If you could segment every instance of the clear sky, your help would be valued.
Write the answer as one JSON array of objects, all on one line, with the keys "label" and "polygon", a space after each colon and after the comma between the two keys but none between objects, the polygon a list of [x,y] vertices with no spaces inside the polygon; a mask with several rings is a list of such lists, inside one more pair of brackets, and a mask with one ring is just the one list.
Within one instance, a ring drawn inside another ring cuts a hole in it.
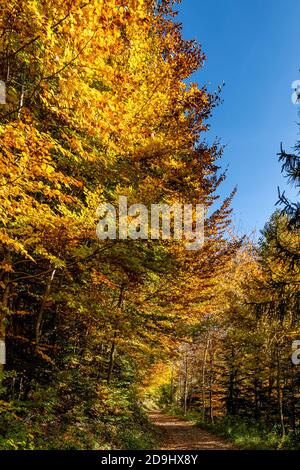
[{"label": "clear sky", "polygon": [[[294,80],[300,80],[300,0],[182,0],[181,4],[176,8],[179,12],[178,21],[182,22],[184,38],[198,39],[207,58],[203,69],[196,73],[192,80],[202,84],[208,84],[209,90],[214,91],[224,80],[225,86],[222,92],[223,103],[216,109],[210,122],[209,140],[217,136],[226,147],[222,162],[224,168],[228,165],[228,179],[223,185],[222,194],[226,194],[237,184],[238,192],[233,203],[234,213],[233,219],[238,230],[249,233],[254,229],[260,230],[274,210],[274,205],[277,199],[277,185],[286,190],[287,184],[281,173],[277,157],[281,140],[287,150],[300,138],[297,124],[299,106],[294,105],[291,100],[292,91],[291,85]],[[287,189],[287,194],[296,194]]]}]

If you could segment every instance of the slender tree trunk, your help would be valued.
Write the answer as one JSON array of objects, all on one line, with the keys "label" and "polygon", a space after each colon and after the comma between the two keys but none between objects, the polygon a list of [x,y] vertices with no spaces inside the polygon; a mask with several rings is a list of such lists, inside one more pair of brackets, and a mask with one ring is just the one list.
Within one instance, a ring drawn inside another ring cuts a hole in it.
[{"label": "slender tree trunk", "polygon": [[[107,376],[107,383],[109,384],[111,381],[112,374],[114,366],[116,353],[116,346],[117,332],[116,327],[117,329],[117,323],[115,326],[115,330],[113,338],[109,356],[109,362]],[[119,300],[118,298],[117,308],[121,308],[122,307],[123,299],[123,295],[125,288],[126,287],[122,285],[120,289]]]},{"label": "slender tree trunk", "polygon": [[107,376],[107,383],[109,384],[111,381],[112,374],[113,370],[116,352],[116,340],[117,334],[115,331],[111,347],[109,358],[109,364]]},{"label": "slender tree trunk", "polygon": [[8,283],[4,289],[4,290],[1,307],[0,328],[0,349],[1,347],[0,373],[4,372],[4,368],[6,361],[6,317],[9,300],[9,287]]},{"label": "slender tree trunk", "polygon": [[270,356],[270,361],[268,377],[268,386],[267,399],[268,397],[267,406],[267,420],[268,424],[272,424],[272,414],[273,408],[272,404],[274,385],[275,385],[274,368],[274,361],[276,360],[275,353],[272,346],[272,348]]},{"label": "slender tree trunk", "polygon": [[255,376],[254,381],[254,396],[255,412],[255,417],[257,420],[258,416],[258,380]]},{"label": "slender tree trunk", "polygon": [[[291,413],[292,411],[291,421],[294,434],[296,431],[296,403],[295,388],[295,384],[294,375],[292,375],[291,380]],[[291,373],[293,374],[293,370]]]},{"label": "slender tree trunk", "polygon": [[174,377],[173,364],[171,365],[171,369],[170,386],[170,401],[171,405],[173,404],[174,394]]},{"label": "slender tree trunk", "polygon": [[25,88],[23,84],[21,88],[21,93],[19,102],[18,115],[18,119],[22,118],[21,117],[21,113],[23,106],[24,100]]},{"label": "slender tree trunk", "polygon": [[40,342],[42,331],[43,316],[47,300],[50,293],[52,283],[56,272],[56,268],[55,267],[52,271],[50,276],[47,281],[43,298],[41,306],[39,312],[36,324],[36,332],[35,330],[36,336],[36,348],[37,350]]},{"label": "slender tree trunk", "polygon": [[213,389],[212,391],[213,383],[213,350],[211,347],[210,356],[210,368],[209,387],[209,414],[211,423],[215,422],[214,421],[213,414]]},{"label": "slender tree trunk", "polygon": [[[6,361],[6,320],[7,312],[9,304],[10,292],[10,282],[9,284],[10,279],[9,272],[4,272],[2,277],[3,287],[3,293],[1,301],[0,310],[0,349],[1,347],[0,373],[4,372],[4,368]],[[11,264],[11,255],[8,249],[6,249],[4,255],[4,264]],[[1,377],[0,382],[1,384]]]},{"label": "slender tree trunk", "polygon": [[277,345],[276,348],[277,368],[277,384],[276,382],[277,388],[277,398],[279,415],[281,427],[282,436],[286,436],[285,435],[284,414],[283,411],[283,403],[281,385],[281,367],[280,358],[279,345]]},{"label": "slender tree trunk", "polygon": [[177,406],[181,407],[181,396],[182,398],[181,392],[182,382],[180,374],[178,374],[177,386],[176,401]]},{"label": "slender tree trunk", "polygon": [[210,341],[209,334],[207,336],[207,340],[205,346],[203,361],[202,366],[202,418],[204,422],[205,420],[206,401],[205,399],[205,387],[206,369],[207,355]]},{"label": "slender tree trunk", "polygon": [[187,407],[188,389],[188,360],[187,349],[185,352],[185,360],[184,379],[184,416],[187,412]]}]

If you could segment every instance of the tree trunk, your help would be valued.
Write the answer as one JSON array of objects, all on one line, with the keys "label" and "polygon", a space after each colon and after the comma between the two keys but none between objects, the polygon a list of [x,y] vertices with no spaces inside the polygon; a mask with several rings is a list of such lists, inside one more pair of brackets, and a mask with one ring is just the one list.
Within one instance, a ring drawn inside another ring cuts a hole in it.
[{"label": "tree trunk", "polygon": [[[112,342],[109,358],[109,363],[107,375],[107,383],[109,384],[111,380],[115,360],[116,352],[116,346],[117,332],[116,327],[117,329],[117,324],[116,322],[115,329],[115,330]],[[117,308],[121,308],[122,307],[123,299],[123,295],[125,288],[123,284],[120,289],[119,300],[118,298]]]},{"label": "tree trunk", "polygon": [[214,367],[213,360],[213,344],[212,347],[210,351],[210,367],[209,386],[209,414],[211,423],[215,422],[214,421],[213,414],[213,402],[212,397],[213,399],[213,393],[212,389],[213,385],[213,365]]},{"label": "tree trunk", "polygon": [[[10,279],[9,272],[4,272],[2,277],[2,281],[4,286],[3,289],[3,293],[0,308],[0,348],[1,346],[0,375],[4,371],[4,367],[6,362],[6,320],[7,312],[9,304],[10,290],[10,282],[9,284]],[[11,254],[7,248],[4,255],[4,264],[11,264]],[[1,377],[0,382],[1,384]]]},{"label": "tree trunk", "polygon": [[21,117],[21,113],[23,106],[24,100],[25,88],[23,84],[21,88],[21,93],[19,102],[18,115],[18,119],[22,118]]},{"label": "tree trunk", "polygon": [[188,358],[187,351],[186,349],[185,356],[185,361],[184,380],[184,416],[187,412],[187,407],[188,389]]},{"label": "tree trunk", "polygon": [[107,376],[107,381],[108,385],[110,383],[114,365],[116,350],[116,340],[117,334],[115,331],[110,352],[109,360],[109,364]]},{"label": "tree trunk", "polygon": [[174,377],[173,364],[171,365],[171,369],[170,386],[170,401],[171,405],[173,404],[174,396]]},{"label": "tree trunk", "polygon": [[38,349],[42,332],[43,315],[44,313],[46,302],[48,298],[51,288],[52,283],[56,272],[56,268],[55,267],[52,271],[50,276],[46,284],[46,286],[41,306],[39,312],[36,324],[36,349]]},{"label": "tree trunk", "polygon": [[283,411],[283,403],[281,387],[281,369],[280,358],[279,345],[277,345],[276,348],[277,368],[277,384],[276,382],[277,388],[277,398],[279,415],[281,427],[282,436],[285,436],[285,433],[284,416]]},{"label": "tree trunk", "polygon": [[206,407],[205,396],[205,381],[206,369],[207,355],[210,341],[209,334],[207,336],[207,340],[205,346],[203,361],[202,366],[202,418],[204,422],[205,420],[205,411]]}]

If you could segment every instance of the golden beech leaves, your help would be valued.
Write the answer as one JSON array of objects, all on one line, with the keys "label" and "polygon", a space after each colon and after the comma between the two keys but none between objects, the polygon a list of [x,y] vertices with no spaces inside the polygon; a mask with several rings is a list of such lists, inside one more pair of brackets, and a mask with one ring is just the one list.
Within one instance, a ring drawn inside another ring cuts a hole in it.
[{"label": "golden beech leaves", "polygon": [[[183,39],[180,26],[173,19],[172,7],[174,2],[145,0],[76,0],[61,2],[56,0],[14,1],[3,0],[0,41],[1,79],[7,82],[7,104],[0,109],[0,231],[1,237],[2,335],[18,341],[21,336],[27,338],[28,351],[38,360],[51,364],[66,363],[62,357],[67,349],[83,347],[84,356],[70,359],[69,368],[85,367],[85,358],[94,357],[102,378],[111,383],[118,358],[127,358],[140,376],[150,363],[170,353],[210,307],[209,301],[216,283],[227,269],[236,245],[225,238],[225,232],[230,220],[230,196],[216,209],[217,190],[225,175],[218,175],[221,152],[217,145],[206,145],[203,137],[211,111],[218,98],[194,83],[187,84],[186,79],[203,64],[204,56],[198,44]],[[103,202],[116,204],[121,195],[127,195],[129,204],[181,203],[204,204],[210,213],[205,223],[205,246],[197,252],[187,252],[184,241],[99,241],[96,236],[97,208]],[[12,320],[7,333],[5,320],[8,309]]]}]

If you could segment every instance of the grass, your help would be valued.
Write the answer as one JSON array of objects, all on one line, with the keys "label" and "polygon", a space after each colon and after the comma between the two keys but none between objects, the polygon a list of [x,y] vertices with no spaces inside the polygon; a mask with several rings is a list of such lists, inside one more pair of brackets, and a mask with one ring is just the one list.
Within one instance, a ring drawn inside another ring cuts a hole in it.
[{"label": "grass", "polygon": [[216,418],[214,423],[209,423],[204,421],[200,413],[193,411],[188,411],[185,416],[182,409],[173,407],[166,410],[174,416],[183,417],[188,420],[193,422],[202,428],[229,441],[242,450],[300,450],[300,437],[299,433],[290,433],[283,437],[281,434],[278,426],[268,427],[263,420],[257,420],[248,418],[227,416]]}]

